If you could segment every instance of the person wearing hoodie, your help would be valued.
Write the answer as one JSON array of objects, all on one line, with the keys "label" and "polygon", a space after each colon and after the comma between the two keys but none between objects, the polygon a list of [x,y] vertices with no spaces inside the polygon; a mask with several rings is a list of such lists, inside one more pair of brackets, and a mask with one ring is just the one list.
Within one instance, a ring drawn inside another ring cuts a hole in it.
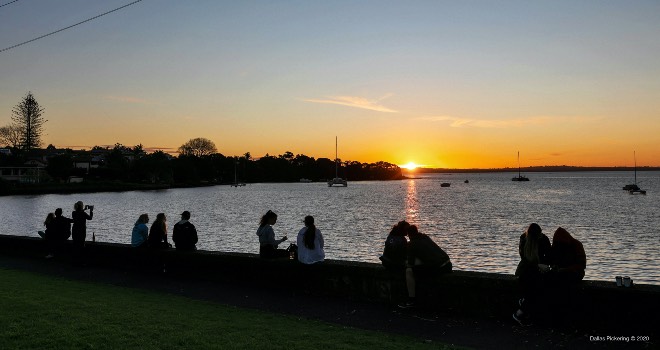
[{"label": "person wearing hoodie", "polygon": [[196,250],[196,244],[198,241],[198,237],[197,232],[195,226],[191,223],[189,221],[191,215],[189,211],[184,211],[181,215],[181,220],[174,225],[173,230],[173,234],[172,239],[174,242],[177,250]]},{"label": "person wearing hoodie", "polygon": [[551,259],[552,271],[550,278],[552,284],[573,283],[581,281],[585,277],[586,261],[586,254],[583,246],[581,242],[573,237],[568,231],[560,226],[554,233],[550,255]]}]

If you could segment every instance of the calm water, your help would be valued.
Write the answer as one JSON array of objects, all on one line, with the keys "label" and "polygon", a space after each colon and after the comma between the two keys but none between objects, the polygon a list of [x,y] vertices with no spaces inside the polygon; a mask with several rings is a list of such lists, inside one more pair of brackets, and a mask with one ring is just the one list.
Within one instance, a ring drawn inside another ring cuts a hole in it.
[{"label": "calm water", "polygon": [[[447,251],[457,269],[513,274],[518,261],[517,245],[519,236],[531,222],[538,222],[550,238],[558,226],[564,227],[583,243],[587,254],[587,279],[614,281],[615,275],[629,275],[638,283],[660,284],[659,230],[660,226],[660,172],[639,172],[638,183],[649,195],[630,195],[620,187],[633,181],[632,174],[625,172],[584,172],[580,173],[529,173],[530,182],[511,182],[512,173],[422,175],[420,179],[384,182],[349,182],[348,188],[329,188],[323,183],[255,184],[240,188],[224,186],[202,188],[110,193],[0,197],[0,207],[3,214],[0,220],[1,233],[36,236],[47,213],[61,206],[68,217],[74,202],[79,200],[95,205],[95,218],[88,223],[88,240],[94,231],[98,241],[129,243],[132,227],[139,214],[148,213],[152,221],[159,212],[167,213],[169,232],[183,210],[189,210],[201,236],[198,248],[208,250],[246,252],[258,252],[256,232],[260,216],[270,209],[279,214],[275,230],[277,236],[286,234],[293,242],[305,215],[313,215],[325,238],[327,258],[378,263],[389,228],[399,220],[406,219],[415,224]],[[450,182],[452,187],[440,188],[441,182]]]}]

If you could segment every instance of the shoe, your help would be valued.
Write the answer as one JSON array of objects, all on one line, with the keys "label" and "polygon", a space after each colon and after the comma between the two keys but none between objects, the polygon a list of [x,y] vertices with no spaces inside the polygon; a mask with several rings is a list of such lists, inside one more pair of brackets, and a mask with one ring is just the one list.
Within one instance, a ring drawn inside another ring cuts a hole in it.
[{"label": "shoe", "polygon": [[415,303],[411,301],[409,301],[407,302],[396,305],[401,309],[410,309],[415,307]]},{"label": "shoe", "polygon": [[524,327],[530,325],[529,321],[522,315],[520,316],[517,315],[517,311],[512,314],[512,318],[522,326]]}]

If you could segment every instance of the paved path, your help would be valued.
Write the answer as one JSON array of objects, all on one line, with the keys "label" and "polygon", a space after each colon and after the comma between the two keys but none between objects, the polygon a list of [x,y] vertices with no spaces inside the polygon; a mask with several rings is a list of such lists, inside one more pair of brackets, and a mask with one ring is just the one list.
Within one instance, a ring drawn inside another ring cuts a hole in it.
[{"label": "paved path", "polygon": [[83,281],[146,289],[246,308],[255,309],[305,318],[321,320],[350,327],[409,335],[427,342],[439,342],[480,349],[554,349],[559,347],[576,348],[657,348],[658,342],[639,344],[589,341],[590,336],[620,335],[596,331],[556,330],[533,326],[522,328],[507,316],[500,319],[478,319],[460,316],[450,310],[444,313],[412,312],[402,312],[387,305],[350,300],[346,298],[330,298],[299,293],[295,295],[289,291],[267,290],[245,286],[228,285],[215,282],[196,280],[166,274],[116,270],[93,267],[73,267],[69,264],[56,261],[11,257],[0,254],[0,268],[22,270]]}]

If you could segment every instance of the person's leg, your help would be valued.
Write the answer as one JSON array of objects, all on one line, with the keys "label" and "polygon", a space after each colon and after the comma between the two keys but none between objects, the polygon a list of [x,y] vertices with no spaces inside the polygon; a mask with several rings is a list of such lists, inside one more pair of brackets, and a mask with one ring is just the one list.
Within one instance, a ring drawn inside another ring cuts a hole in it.
[{"label": "person's leg", "polygon": [[414,299],[416,296],[416,284],[414,272],[412,268],[408,267],[407,269],[406,267],[406,283],[408,294],[409,299]]}]

